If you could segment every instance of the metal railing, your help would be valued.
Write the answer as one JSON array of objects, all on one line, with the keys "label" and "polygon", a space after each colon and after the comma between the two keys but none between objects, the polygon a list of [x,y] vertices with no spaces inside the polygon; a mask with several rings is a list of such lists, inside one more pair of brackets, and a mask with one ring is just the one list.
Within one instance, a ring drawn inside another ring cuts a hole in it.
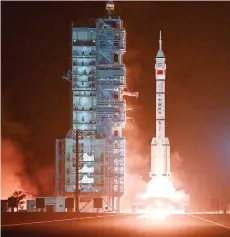
[{"label": "metal railing", "polygon": [[96,120],[84,121],[80,121],[76,119],[73,119],[73,121],[74,123],[83,124],[91,125],[92,123],[92,125],[95,124],[96,124]]},{"label": "metal railing", "polygon": [[119,103],[120,104],[125,103],[125,100],[121,100],[111,99],[101,99],[99,97],[97,102],[100,106],[100,104],[114,104]]}]

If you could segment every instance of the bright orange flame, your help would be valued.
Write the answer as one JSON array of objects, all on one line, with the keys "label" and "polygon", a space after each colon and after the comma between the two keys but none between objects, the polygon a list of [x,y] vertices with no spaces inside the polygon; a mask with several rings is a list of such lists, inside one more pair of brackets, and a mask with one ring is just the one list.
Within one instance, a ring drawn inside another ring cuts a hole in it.
[{"label": "bright orange flame", "polygon": [[173,200],[175,200],[177,196],[176,194],[176,190],[170,178],[162,176],[163,177],[153,177],[150,181],[147,186],[147,190],[145,194],[143,196],[142,194],[142,199],[151,198],[167,198]]},{"label": "bright orange flame", "polygon": [[[146,193],[142,195],[142,199],[157,198],[166,198],[172,200],[178,200],[178,198],[177,193],[172,181],[169,177],[165,177],[163,176],[161,177],[153,177],[148,184]],[[157,207],[150,208],[149,213],[149,218],[158,219],[163,219],[170,215],[172,211],[159,200],[157,200],[156,203]]]}]

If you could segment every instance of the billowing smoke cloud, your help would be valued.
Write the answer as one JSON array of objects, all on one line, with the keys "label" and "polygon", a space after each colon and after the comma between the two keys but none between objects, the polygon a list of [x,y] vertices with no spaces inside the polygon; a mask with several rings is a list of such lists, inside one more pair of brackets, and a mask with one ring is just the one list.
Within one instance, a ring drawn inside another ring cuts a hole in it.
[{"label": "billowing smoke cloud", "polygon": [[[40,166],[36,161],[36,156],[31,153],[26,147],[26,143],[29,137],[29,132],[27,128],[18,122],[14,122],[9,118],[10,110],[7,108],[5,103],[3,107],[4,110],[2,120],[2,129],[1,152],[1,198],[5,199],[12,195],[14,191],[22,191],[30,193],[34,195],[44,194],[51,195],[54,190],[54,167],[50,165],[51,166]],[[28,174],[28,167],[30,172]]]},{"label": "billowing smoke cloud", "polygon": [[130,212],[132,207],[132,204],[139,201],[140,199],[140,195],[142,195],[146,190],[147,186],[147,182],[143,180],[141,176],[137,174],[126,171],[125,178],[125,193],[121,200],[121,206],[122,212]]},{"label": "billowing smoke cloud", "polygon": [[175,152],[171,154],[171,169],[173,172],[173,181],[176,188],[183,188],[184,184],[183,180],[185,177],[185,173],[183,167],[183,162],[182,158],[179,154],[178,152]]},{"label": "billowing smoke cloud", "polygon": [[[146,146],[143,148],[143,144],[147,143],[147,139],[146,135],[138,126],[135,115],[138,109],[139,114],[145,115],[141,107],[137,107],[137,104],[133,103],[132,99],[128,100],[128,107],[135,109],[133,112],[128,112],[127,116],[134,116],[134,121],[127,121],[126,129],[124,129],[124,134],[126,138],[126,157],[125,184],[125,193],[121,201],[121,206],[123,212],[132,210],[132,204],[139,200],[140,195],[146,191],[147,186],[147,182],[144,178],[146,170],[149,173],[149,158],[145,150]],[[143,71],[139,62],[140,51],[136,49],[129,49],[125,55],[124,62],[127,67],[127,86],[130,91],[135,90],[135,86],[137,89],[142,75],[143,77]]]},{"label": "billowing smoke cloud", "polygon": [[135,122],[131,122],[132,121],[128,122],[128,125],[125,131],[125,136],[127,137],[126,146],[127,159],[126,163],[128,171],[133,172],[134,170],[135,174],[137,170],[142,171],[148,167],[149,161],[148,157],[146,157],[146,151],[143,149],[147,146],[144,147],[143,144],[148,141],[146,141],[146,137],[142,136],[145,134],[138,127],[137,123]]},{"label": "billowing smoke cloud", "polygon": [[26,153],[21,145],[15,141],[8,138],[3,138],[1,146],[1,158],[2,156],[1,165],[1,198],[5,199],[12,195],[14,191],[19,191],[19,190],[30,193],[34,195],[52,195],[54,191],[54,184],[55,184],[54,180],[55,176],[54,171],[54,166],[50,165],[41,167],[37,166],[34,166],[34,170],[32,175],[27,174],[26,169],[26,160],[28,163],[28,159],[31,159],[30,162],[36,157],[31,157]]},{"label": "billowing smoke cloud", "polygon": [[148,165],[149,161],[148,157],[145,157],[143,150],[143,140],[141,143],[139,138],[142,137],[141,131],[140,130],[135,122],[129,122],[127,127],[125,130],[125,134],[127,138],[126,147],[126,152],[127,158],[126,162],[125,185],[125,193],[121,201],[122,212],[130,211],[132,207],[132,204],[139,200],[140,195],[145,192],[147,185],[147,181],[143,180],[142,176],[147,169],[148,171]]},{"label": "billowing smoke cloud", "polygon": [[48,165],[46,166],[45,166],[40,169],[36,170],[32,178],[37,185],[39,189],[40,194],[47,196],[54,194],[55,190],[55,170],[54,165]]},{"label": "billowing smoke cloud", "polygon": [[173,172],[172,175],[172,179],[174,186],[176,189],[176,195],[178,198],[178,199],[187,204],[190,201],[190,197],[186,190],[186,173],[184,168],[183,167],[183,160],[181,156],[180,156],[178,152],[175,152],[171,154],[171,168]]},{"label": "billowing smoke cloud", "polygon": [[26,161],[31,160],[31,155],[28,150],[24,148],[29,134],[27,128],[20,123],[12,121],[12,115],[10,107],[10,99],[12,95],[9,91],[4,91],[3,96],[4,100],[2,104],[2,123],[1,146],[1,198],[5,199],[12,195],[14,191],[23,191],[35,194],[37,194],[38,190],[36,186],[33,183],[29,176],[26,172]]},{"label": "billowing smoke cloud", "polygon": [[24,161],[25,163],[25,155],[21,146],[17,143],[9,139],[3,139],[1,143],[1,158],[2,156],[1,163],[1,197],[2,199],[6,199],[11,195],[12,195],[14,191],[18,191],[19,190],[32,193],[37,195],[38,190],[36,186],[32,183],[28,175],[27,174],[26,175]]},{"label": "billowing smoke cloud", "polygon": [[[136,123],[132,123],[130,122],[127,127],[125,131],[127,139],[126,149],[127,157],[126,167],[125,182],[125,193],[122,199],[122,212],[130,211],[133,203],[140,201],[140,196],[146,192],[147,188],[148,180],[144,180],[148,175],[150,171],[150,155],[146,155],[146,151],[143,149],[147,147],[142,145],[147,142],[143,136],[143,132],[138,127]],[[173,183],[176,189],[176,195],[177,199],[184,203],[189,203],[189,196],[186,192],[185,182],[184,181],[186,177],[185,172],[183,168],[183,161],[181,157],[178,152],[176,152],[171,154],[171,159],[173,174]],[[150,152],[150,141],[149,143],[149,154]]]}]

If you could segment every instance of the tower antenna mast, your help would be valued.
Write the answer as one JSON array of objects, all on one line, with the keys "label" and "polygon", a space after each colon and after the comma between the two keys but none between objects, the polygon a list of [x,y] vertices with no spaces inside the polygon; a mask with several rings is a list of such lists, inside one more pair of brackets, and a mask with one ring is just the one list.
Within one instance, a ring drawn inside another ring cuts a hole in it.
[{"label": "tower antenna mast", "polygon": [[109,17],[110,19],[111,17],[114,12],[114,1],[107,1],[106,4],[106,11]]}]

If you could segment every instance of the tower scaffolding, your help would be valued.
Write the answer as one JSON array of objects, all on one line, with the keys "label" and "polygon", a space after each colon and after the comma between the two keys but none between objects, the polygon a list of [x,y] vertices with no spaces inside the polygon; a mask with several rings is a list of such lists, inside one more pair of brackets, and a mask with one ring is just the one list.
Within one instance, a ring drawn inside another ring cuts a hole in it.
[{"label": "tower scaffolding", "polygon": [[[97,43],[96,46],[97,50],[96,54],[97,64],[97,119],[99,131],[104,132],[106,141],[105,154],[105,184],[108,201],[108,206],[113,208],[120,209],[120,199],[124,192],[124,159],[125,147],[124,145],[125,141],[122,135],[122,130],[125,126],[126,120],[126,102],[123,98],[121,92],[126,86],[126,69],[122,59],[126,49],[125,32],[123,27],[123,23],[120,18],[110,18],[108,19],[97,19],[96,24]],[[117,202],[113,203],[116,197]]]},{"label": "tower scaffolding", "polygon": [[[133,92],[124,92],[126,85],[126,68],[123,62],[123,56],[126,51],[126,32],[123,26],[123,21],[118,17],[113,17],[114,5],[111,1],[105,6],[109,17],[96,19],[96,28],[78,28],[72,25],[72,59],[71,70],[62,78],[69,81],[72,85],[72,127],[65,138],[56,140],[56,191],[57,195],[73,196],[77,189],[79,192],[80,200],[86,198],[90,200],[95,197],[102,197],[109,209],[116,209],[119,213],[120,209],[120,199],[124,193],[125,151],[125,138],[123,137],[122,130],[125,126],[126,122],[126,110],[131,110],[126,108],[126,102],[123,98],[124,95],[137,97],[139,93]],[[78,179],[76,179],[76,171],[78,171]],[[76,140],[79,146],[76,148]],[[75,168],[78,163],[78,169]]]}]

